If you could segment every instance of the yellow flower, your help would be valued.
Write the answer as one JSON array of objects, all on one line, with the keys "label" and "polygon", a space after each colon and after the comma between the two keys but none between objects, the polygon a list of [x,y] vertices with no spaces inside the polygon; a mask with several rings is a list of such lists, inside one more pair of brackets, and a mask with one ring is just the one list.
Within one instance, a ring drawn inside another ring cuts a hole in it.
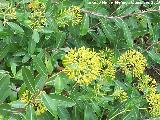
[{"label": "yellow flower", "polygon": [[32,9],[33,10],[44,9],[45,7],[44,3],[38,1],[38,0],[34,0],[32,1],[28,4],[28,8]]},{"label": "yellow flower", "polygon": [[146,96],[147,101],[149,104],[149,112],[150,112],[152,116],[157,117],[155,116],[160,116],[160,93],[156,93],[154,92]]},{"label": "yellow flower", "polygon": [[126,101],[128,97],[127,93],[120,87],[117,87],[112,95],[116,98],[114,99],[118,99],[122,102]]},{"label": "yellow flower", "polygon": [[144,71],[146,66],[146,60],[144,56],[139,52],[135,50],[128,50],[128,51],[121,55],[118,61],[118,63],[120,66],[122,70],[122,72],[124,72],[125,74],[129,73],[133,73],[131,74],[135,77],[139,77]]},{"label": "yellow flower", "polygon": [[146,94],[149,94],[151,91],[151,94],[157,85],[156,80],[152,78],[148,75],[143,75],[140,79],[139,77],[138,84],[138,89]]},{"label": "yellow flower", "polygon": [[101,56],[101,58],[102,70],[100,71],[102,71],[101,75],[102,73],[101,77],[105,79],[115,79],[115,75],[116,69],[115,71],[115,66],[112,61],[113,61],[114,55],[113,51],[109,49],[104,50],[106,51],[100,51],[99,56]]},{"label": "yellow flower", "polygon": [[76,6],[71,6],[73,7],[69,7],[69,9],[65,9],[63,12],[62,9],[59,16],[56,20],[57,24],[61,27],[65,27],[65,25],[69,25],[70,22],[73,26],[74,25],[79,24],[82,20],[82,15],[80,13],[80,8]]},{"label": "yellow flower", "polygon": [[158,93],[156,92],[156,88],[157,84],[155,79],[152,78],[148,75],[143,75],[143,77],[142,75],[140,79],[139,77],[138,84],[138,89],[143,92],[146,94],[144,94],[147,101],[149,105],[149,111],[150,113],[153,117],[160,116],[160,100],[159,102],[160,98],[160,93]]},{"label": "yellow flower", "polygon": [[87,85],[91,83],[92,81],[96,79],[99,74],[101,67],[100,58],[96,52],[90,50],[89,48],[82,47],[78,49],[71,49],[68,54],[65,55],[63,62],[63,64],[65,67],[63,71],[67,74],[69,78],[74,80],[78,83],[81,84],[85,84]]},{"label": "yellow flower", "polygon": [[16,19],[17,18],[16,15],[16,11],[15,6],[14,8],[11,4],[7,3],[5,5],[5,2],[3,7],[3,5],[1,6],[0,4],[0,12],[3,16],[3,22],[5,25],[7,21],[12,19]]},{"label": "yellow flower", "polygon": [[35,1],[31,1],[28,5],[28,6],[32,11],[32,12],[29,17],[29,25],[30,25],[32,29],[39,31],[39,30],[43,29],[43,28],[45,25],[46,20],[47,20],[45,16],[45,9],[46,7],[44,3],[40,2],[37,0]]},{"label": "yellow flower", "polygon": [[46,18],[43,11],[42,12],[40,11],[35,11],[32,13],[31,14],[29,18],[31,24],[29,25],[34,29],[40,30],[45,26]]},{"label": "yellow flower", "polygon": [[38,99],[38,95],[36,98],[34,98],[35,94],[31,94],[28,90],[24,92],[21,97],[20,100],[21,101],[24,103],[26,103],[26,105],[31,104],[32,107],[34,108],[36,115],[40,115],[46,111],[47,110],[43,103],[42,104],[41,99]]}]

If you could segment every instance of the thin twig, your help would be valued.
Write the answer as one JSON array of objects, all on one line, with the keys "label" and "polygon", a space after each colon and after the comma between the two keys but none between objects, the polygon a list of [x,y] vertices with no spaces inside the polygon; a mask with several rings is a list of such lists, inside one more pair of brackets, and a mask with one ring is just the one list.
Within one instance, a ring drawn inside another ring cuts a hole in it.
[{"label": "thin twig", "polygon": [[146,48],[146,52],[148,50],[155,45],[160,44],[160,41],[155,41],[157,42],[153,42],[153,44],[152,44]]},{"label": "thin twig", "polygon": [[92,11],[88,11],[88,10],[81,9],[80,11],[83,13],[90,14],[98,17],[102,17],[106,19],[115,19],[120,18],[120,19],[128,17],[135,16],[141,14],[155,12],[160,12],[160,10],[149,10],[135,13],[128,14],[120,16],[111,16],[103,15],[103,14]]}]

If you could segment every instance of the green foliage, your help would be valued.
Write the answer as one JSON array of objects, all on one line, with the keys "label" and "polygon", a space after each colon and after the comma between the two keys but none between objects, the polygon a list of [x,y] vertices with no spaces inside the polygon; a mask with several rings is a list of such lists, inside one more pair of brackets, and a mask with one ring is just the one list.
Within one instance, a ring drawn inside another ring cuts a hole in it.
[{"label": "green foliage", "polygon": [[[113,0],[107,0],[102,2],[101,0],[1,0],[0,3],[0,92],[0,120],[90,120],[129,120],[152,119],[159,119],[160,115],[160,85],[158,80],[160,79],[160,33],[160,22],[159,7],[160,3],[154,4],[146,4],[141,0],[123,0],[120,2]],[[140,55],[145,57],[139,64],[138,60]],[[126,51],[133,51],[132,57]],[[136,4],[136,2],[141,2],[141,4]],[[83,52],[80,50],[83,46]],[[86,73],[91,75],[87,77]],[[77,81],[81,79],[86,81]],[[95,65],[99,66],[98,70]],[[134,69],[138,69],[135,73]],[[119,61],[121,57],[123,60]],[[125,57],[122,56],[126,53]]]}]

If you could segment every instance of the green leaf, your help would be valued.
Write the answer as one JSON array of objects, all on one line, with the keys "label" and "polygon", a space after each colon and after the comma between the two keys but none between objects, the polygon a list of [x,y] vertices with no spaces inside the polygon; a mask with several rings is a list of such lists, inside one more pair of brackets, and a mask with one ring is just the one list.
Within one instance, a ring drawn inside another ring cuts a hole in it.
[{"label": "green leaf", "polygon": [[6,74],[0,74],[0,92],[1,90],[0,95],[0,105],[9,95],[9,88],[10,80],[10,76]]},{"label": "green leaf", "polygon": [[80,31],[80,35],[84,36],[85,35],[86,35],[89,29],[89,18],[88,14],[85,14],[83,18],[83,21],[81,25]]},{"label": "green leaf", "polygon": [[2,32],[4,27],[3,28],[3,24],[1,20],[0,21],[0,32]]},{"label": "green leaf", "polygon": [[24,33],[24,31],[20,26],[15,23],[11,22],[7,22],[7,23],[12,29],[18,33]]},{"label": "green leaf", "polygon": [[93,110],[90,106],[86,105],[84,112],[84,120],[98,120],[97,116],[96,115],[93,111]]},{"label": "green leaf", "polygon": [[40,39],[39,34],[36,30],[33,30],[32,39],[37,43],[38,43]]},{"label": "green leaf", "polygon": [[31,56],[33,54],[36,48],[36,42],[35,41],[31,39],[30,41],[29,39],[28,46],[28,52]]},{"label": "green leaf", "polygon": [[45,64],[47,68],[49,74],[51,74],[54,68],[52,64],[51,56],[48,54],[46,54],[45,57]]},{"label": "green leaf", "polygon": [[70,115],[67,109],[62,107],[58,107],[58,115],[61,120],[71,120]]},{"label": "green leaf", "polygon": [[1,60],[6,56],[9,51],[9,45],[8,45],[4,43],[2,43],[2,47],[0,44],[1,49],[0,47],[0,60]]},{"label": "green leaf", "polygon": [[53,102],[57,103],[57,106],[66,107],[64,108],[69,107],[73,107],[76,103],[71,99],[67,97],[62,96],[53,94],[51,94],[50,97],[51,97]]},{"label": "green leaf", "polygon": [[101,19],[103,18],[99,19],[101,24],[102,29],[107,39],[108,37],[109,40],[113,40],[114,38],[114,33],[113,28],[110,22],[111,21],[109,21],[105,19]]},{"label": "green leaf", "polygon": [[59,48],[63,46],[65,42],[66,37],[66,33],[62,32],[57,32],[54,34],[56,42],[55,45],[56,48]]},{"label": "green leaf", "polygon": [[22,69],[22,73],[24,81],[27,87],[31,92],[35,92],[35,82],[32,74],[30,70],[24,67]]},{"label": "green leaf", "polygon": [[43,92],[42,99],[42,100],[44,104],[47,108],[50,113],[54,116],[56,117],[58,113],[57,112],[57,105],[56,101],[53,101],[51,97],[44,93]]},{"label": "green leaf", "polygon": [[45,83],[47,80],[47,76],[45,76],[40,74],[36,76],[35,80],[36,84],[35,82],[35,88],[41,90],[42,90],[45,85]]},{"label": "green leaf", "polygon": [[124,120],[134,120],[132,119],[137,120],[138,120],[139,113],[139,109],[135,107],[133,109],[127,112],[126,113],[122,118]]},{"label": "green leaf", "polygon": [[154,50],[150,50],[149,52],[148,50],[148,54],[155,62],[160,63],[160,54],[159,53],[155,53]]},{"label": "green leaf", "polygon": [[128,47],[131,48],[133,47],[133,41],[130,30],[129,30],[128,26],[122,19],[118,18],[119,19],[114,19],[114,20],[116,24],[119,28],[123,29],[124,35],[124,37],[126,40]]},{"label": "green leaf", "polygon": [[148,25],[150,35],[153,35],[154,31],[153,33],[153,30],[149,16],[143,14],[142,17],[144,18],[142,18],[144,22],[146,22]]},{"label": "green leaf", "polygon": [[27,120],[37,120],[35,112],[31,105],[30,104],[27,108],[26,117]]},{"label": "green leaf", "polygon": [[43,62],[39,57],[35,56],[34,58],[33,56],[33,65],[36,70],[42,75],[43,75],[47,76],[48,74],[47,70]]},{"label": "green leaf", "polygon": [[60,93],[64,90],[63,89],[67,87],[67,80],[68,80],[64,73],[59,73],[61,74],[58,74],[54,80],[55,91],[58,93]]},{"label": "green leaf", "polygon": [[13,75],[15,76],[16,74],[16,70],[17,64],[13,62],[11,64],[11,70]]}]

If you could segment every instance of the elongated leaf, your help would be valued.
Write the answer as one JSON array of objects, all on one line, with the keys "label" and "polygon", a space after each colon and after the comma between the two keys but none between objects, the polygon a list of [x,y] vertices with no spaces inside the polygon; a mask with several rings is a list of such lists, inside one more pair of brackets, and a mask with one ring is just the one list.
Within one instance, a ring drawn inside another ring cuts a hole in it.
[{"label": "elongated leaf", "polygon": [[84,14],[86,15],[84,16],[82,24],[81,23],[80,33],[82,36],[86,35],[89,29],[89,18],[88,14]]},{"label": "elongated leaf", "polygon": [[61,120],[71,120],[70,115],[67,109],[62,107],[58,107],[58,115]]},{"label": "elongated leaf", "polygon": [[47,76],[45,76],[40,74],[36,76],[35,81],[36,82],[35,85],[36,89],[42,90],[45,85],[45,83],[47,80]]},{"label": "elongated leaf", "polygon": [[50,97],[46,94],[44,93],[42,96],[42,100],[44,104],[47,108],[50,113],[54,116],[57,116],[58,115],[57,110],[57,105],[56,101],[53,101],[51,97]]},{"label": "elongated leaf", "polygon": [[37,43],[38,43],[40,39],[39,34],[36,30],[34,30],[32,35],[32,39]]},{"label": "elongated leaf", "polygon": [[69,107],[73,107],[76,103],[71,99],[63,96],[51,94],[50,96],[52,100],[53,101],[57,103],[57,106],[66,107],[64,108]]},{"label": "elongated leaf", "polygon": [[58,74],[54,80],[54,84],[56,92],[59,93],[63,91],[63,89],[67,87],[67,80],[68,80],[66,76],[64,75],[66,74],[61,73],[59,74]]},{"label": "elongated leaf", "polygon": [[24,31],[20,26],[15,23],[11,22],[7,22],[7,23],[12,29],[18,33],[24,33]]},{"label": "elongated leaf", "polygon": [[92,108],[88,106],[86,106],[84,112],[84,120],[98,120],[98,119],[95,113],[94,113]]},{"label": "elongated leaf", "polygon": [[33,64],[35,69],[42,75],[48,76],[47,75],[48,73],[46,68],[42,60],[40,59],[38,59],[40,58],[35,56],[33,59]]},{"label": "elongated leaf", "polygon": [[34,52],[36,47],[36,42],[35,41],[31,39],[30,41],[29,39],[28,46],[28,52],[31,56]]},{"label": "elongated leaf", "polygon": [[27,109],[26,118],[26,119],[31,120],[37,120],[35,112],[31,105],[29,105]]},{"label": "elongated leaf", "polygon": [[132,48],[133,46],[133,40],[131,36],[131,33],[129,29],[127,24],[121,19],[115,19],[115,22],[118,27],[122,29],[123,29],[124,35],[124,37],[126,40],[128,47]]},{"label": "elongated leaf", "polygon": [[9,89],[10,79],[9,75],[5,74],[0,74],[0,92],[1,90],[0,95],[0,103],[2,103],[9,95]]},{"label": "elongated leaf", "polygon": [[113,40],[114,38],[114,33],[113,28],[108,20],[104,19],[100,19],[102,29],[107,39],[108,37],[109,41],[110,39]]},{"label": "elongated leaf", "polygon": [[148,54],[155,62],[160,63],[160,57],[159,53],[155,53],[153,50],[149,50],[151,51],[148,51]]},{"label": "elongated leaf", "polygon": [[45,64],[47,68],[49,74],[51,74],[54,68],[53,67],[51,57],[49,54],[46,54],[45,57]]},{"label": "elongated leaf", "polygon": [[31,92],[35,92],[35,82],[32,74],[30,70],[24,67],[22,69],[22,73],[24,81],[27,87]]},{"label": "elongated leaf", "polygon": [[149,16],[145,15],[142,16],[143,18],[142,17],[143,21],[147,23],[148,25],[150,35],[153,35],[154,31],[153,33],[153,30]]},{"label": "elongated leaf", "polygon": [[3,24],[1,20],[0,21],[0,32],[4,31],[3,30]]},{"label": "elongated leaf", "polygon": [[1,60],[6,56],[9,51],[9,45],[8,45],[4,43],[3,43],[0,49],[0,60]]},{"label": "elongated leaf", "polygon": [[59,48],[63,46],[65,42],[66,34],[63,32],[57,32],[55,35],[56,45],[55,43],[56,46],[54,47]]}]

